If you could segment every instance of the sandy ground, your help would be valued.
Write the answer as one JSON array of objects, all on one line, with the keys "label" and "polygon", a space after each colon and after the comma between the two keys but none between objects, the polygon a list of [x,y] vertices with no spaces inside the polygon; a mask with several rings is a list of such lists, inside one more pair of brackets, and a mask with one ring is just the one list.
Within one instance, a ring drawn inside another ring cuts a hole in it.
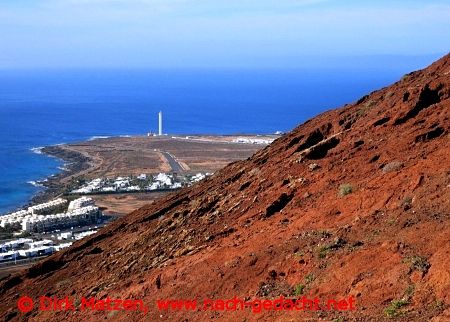
[{"label": "sandy ground", "polygon": [[168,193],[150,192],[152,193],[142,193],[122,194],[100,195],[94,195],[92,196],[96,202],[97,206],[101,208],[103,212],[109,215],[119,216],[124,215],[145,205],[153,203],[157,199]]}]

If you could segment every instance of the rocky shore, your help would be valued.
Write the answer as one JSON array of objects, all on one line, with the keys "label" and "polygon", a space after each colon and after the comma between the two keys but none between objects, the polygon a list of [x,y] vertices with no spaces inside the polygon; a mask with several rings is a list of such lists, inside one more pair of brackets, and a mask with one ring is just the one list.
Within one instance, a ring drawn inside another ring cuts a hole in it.
[{"label": "rocky shore", "polygon": [[45,189],[40,192],[32,198],[29,205],[45,202],[62,194],[66,191],[69,183],[77,177],[81,172],[90,168],[93,161],[88,157],[78,152],[66,149],[62,146],[56,145],[42,148],[41,152],[47,155],[60,159],[64,161],[64,170],[47,178],[46,180],[41,182]]}]

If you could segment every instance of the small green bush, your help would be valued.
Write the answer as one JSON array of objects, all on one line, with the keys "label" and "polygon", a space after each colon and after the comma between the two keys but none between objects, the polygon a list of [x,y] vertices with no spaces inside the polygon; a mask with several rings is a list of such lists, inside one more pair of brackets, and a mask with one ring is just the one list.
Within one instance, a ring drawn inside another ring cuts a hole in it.
[{"label": "small green bush", "polygon": [[339,196],[343,197],[353,192],[353,186],[350,184],[341,184],[339,188]]},{"label": "small green bush", "polygon": [[319,248],[319,258],[323,259],[324,258],[325,258],[330,251],[330,247],[328,245],[324,245]]},{"label": "small green bush", "polygon": [[442,309],[444,306],[444,302],[442,300],[438,299],[436,299],[434,303],[432,305],[433,308],[438,309]]},{"label": "small green bush", "polygon": [[303,284],[299,284],[295,286],[294,295],[297,296],[298,296],[303,294],[304,290],[306,287],[307,286]]},{"label": "small green bush", "polygon": [[333,319],[332,322],[344,322],[345,321],[344,318],[340,317]]},{"label": "small green bush", "polygon": [[408,302],[404,300],[393,300],[387,308],[385,308],[384,312],[386,316],[391,317],[396,317],[402,314],[403,313],[398,310],[408,304]]},{"label": "small green bush", "polygon": [[430,267],[431,266],[428,262],[426,258],[419,256],[414,256],[410,258],[411,264],[411,270],[415,270],[420,271],[426,273]]},{"label": "small green bush", "polygon": [[387,220],[387,224],[392,225],[394,225],[397,221],[397,219],[395,218],[390,218]]},{"label": "small green bush", "polygon": [[310,273],[306,275],[305,278],[305,282],[308,284],[313,282],[315,278],[314,274],[312,273]]},{"label": "small green bush", "polygon": [[294,253],[295,258],[296,257],[300,257],[304,256],[304,253],[302,251],[298,251]]}]

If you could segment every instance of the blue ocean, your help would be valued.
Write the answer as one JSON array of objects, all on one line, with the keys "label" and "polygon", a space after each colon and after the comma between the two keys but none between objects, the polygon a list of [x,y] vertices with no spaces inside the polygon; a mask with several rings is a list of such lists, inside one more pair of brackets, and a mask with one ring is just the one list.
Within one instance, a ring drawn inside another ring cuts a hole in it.
[{"label": "blue ocean", "polygon": [[353,69],[334,69],[312,70],[305,69],[287,70],[84,70],[43,70],[1,71],[0,80],[0,214],[13,210],[27,202],[40,188],[32,184],[60,171],[62,161],[32,152],[32,148],[89,139],[94,136],[109,136],[143,134],[157,129],[157,111],[162,110],[164,114],[164,132],[171,134],[206,134],[273,133],[277,131],[288,131],[297,125],[319,113],[355,100],[371,91],[387,85],[398,79],[409,70],[404,68],[380,70],[359,68]]}]

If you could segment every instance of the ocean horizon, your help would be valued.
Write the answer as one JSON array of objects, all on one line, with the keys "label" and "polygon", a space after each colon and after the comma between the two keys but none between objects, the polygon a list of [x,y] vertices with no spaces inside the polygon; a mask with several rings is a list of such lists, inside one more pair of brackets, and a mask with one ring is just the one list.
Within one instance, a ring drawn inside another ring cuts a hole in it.
[{"label": "ocean horizon", "polygon": [[63,171],[63,161],[40,154],[39,147],[81,141],[99,137],[142,135],[157,130],[157,114],[161,109],[164,114],[164,132],[170,134],[272,134],[278,131],[287,132],[317,114],[353,101],[374,90],[394,82],[411,69],[404,66],[397,69],[374,70],[370,68],[346,69],[200,70],[18,70],[4,71],[0,76],[0,189],[0,214],[8,213],[27,203],[41,188],[38,183],[53,174]]}]

